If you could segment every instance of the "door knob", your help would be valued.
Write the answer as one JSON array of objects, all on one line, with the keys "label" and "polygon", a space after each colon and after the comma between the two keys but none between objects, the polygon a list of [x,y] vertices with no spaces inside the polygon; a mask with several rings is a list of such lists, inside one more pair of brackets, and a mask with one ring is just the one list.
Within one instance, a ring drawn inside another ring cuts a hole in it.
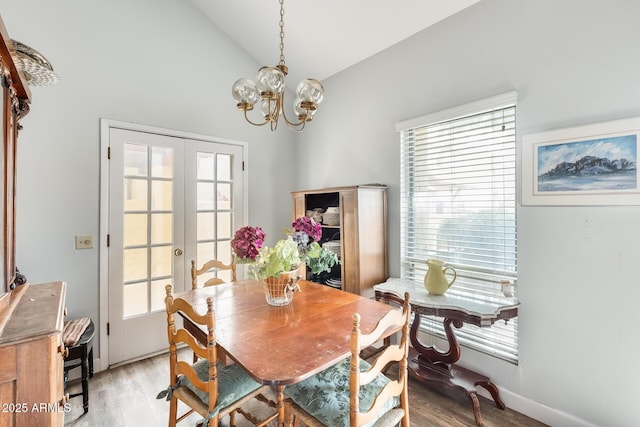
[{"label": "door knob", "polygon": [[180,249],[178,248],[174,250],[175,257],[176,256],[181,256],[183,253],[184,252]]}]

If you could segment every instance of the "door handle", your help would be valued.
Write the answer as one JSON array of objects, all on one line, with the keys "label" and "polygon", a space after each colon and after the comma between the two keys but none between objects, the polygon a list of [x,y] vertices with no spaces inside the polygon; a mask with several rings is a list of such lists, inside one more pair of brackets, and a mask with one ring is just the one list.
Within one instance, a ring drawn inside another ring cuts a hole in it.
[{"label": "door handle", "polygon": [[174,255],[177,256],[181,256],[183,253],[183,251],[179,248],[178,248],[174,250]]}]

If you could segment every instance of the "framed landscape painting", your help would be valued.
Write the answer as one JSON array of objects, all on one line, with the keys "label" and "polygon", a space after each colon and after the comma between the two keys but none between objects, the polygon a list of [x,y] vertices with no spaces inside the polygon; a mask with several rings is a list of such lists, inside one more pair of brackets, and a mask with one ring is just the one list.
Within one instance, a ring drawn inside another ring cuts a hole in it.
[{"label": "framed landscape painting", "polygon": [[562,129],[539,133],[524,135],[522,141],[522,205],[640,205],[640,182],[637,169],[638,153],[638,144],[640,140],[640,117],[570,128]]}]

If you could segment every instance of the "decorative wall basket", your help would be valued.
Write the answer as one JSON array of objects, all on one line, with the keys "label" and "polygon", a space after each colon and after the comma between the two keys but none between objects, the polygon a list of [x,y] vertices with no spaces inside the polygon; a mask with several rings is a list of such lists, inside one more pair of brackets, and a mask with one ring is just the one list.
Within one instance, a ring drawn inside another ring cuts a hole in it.
[{"label": "decorative wall basket", "polygon": [[283,273],[278,277],[271,277],[264,279],[263,287],[268,304],[275,306],[282,306],[287,305],[292,301],[293,297],[294,291],[300,291],[300,288],[298,284],[298,269]]}]

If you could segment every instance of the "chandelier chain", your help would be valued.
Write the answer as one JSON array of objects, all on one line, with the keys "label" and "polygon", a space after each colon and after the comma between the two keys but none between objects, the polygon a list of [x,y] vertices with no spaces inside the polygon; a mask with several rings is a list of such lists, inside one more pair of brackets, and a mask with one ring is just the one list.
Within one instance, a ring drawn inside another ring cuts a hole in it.
[{"label": "chandelier chain", "polygon": [[280,29],[280,60],[279,65],[285,65],[284,46],[284,5],[283,7],[284,0],[280,0],[280,19],[279,23]]}]

